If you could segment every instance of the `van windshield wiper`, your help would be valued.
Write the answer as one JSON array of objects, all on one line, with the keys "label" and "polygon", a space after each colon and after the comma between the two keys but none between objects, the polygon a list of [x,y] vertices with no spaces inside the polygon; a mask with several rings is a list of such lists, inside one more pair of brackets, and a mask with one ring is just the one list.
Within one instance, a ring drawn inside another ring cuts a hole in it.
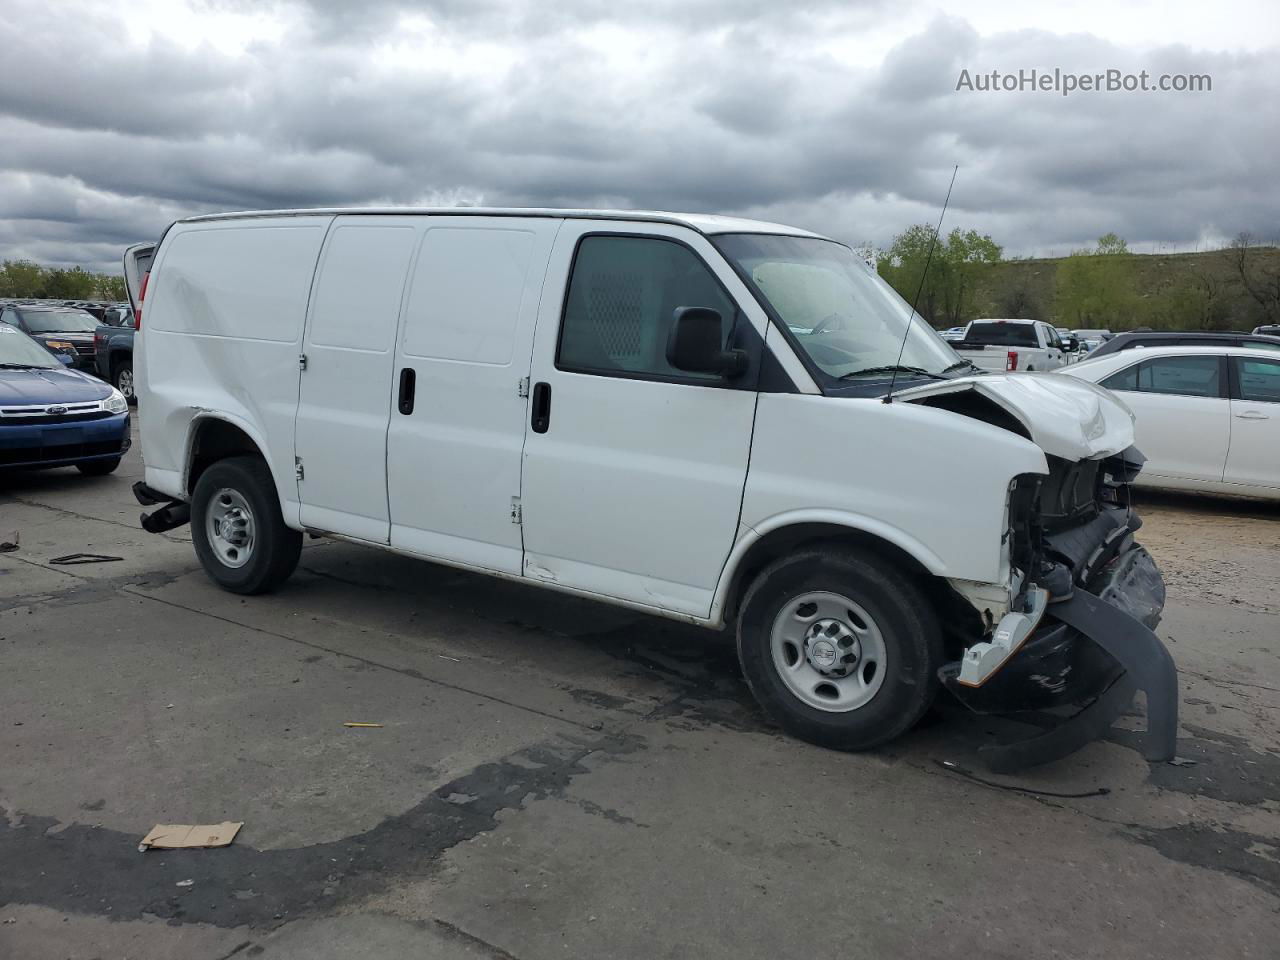
[{"label": "van windshield wiper", "polygon": [[904,373],[920,375],[935,379],[948,379],[941,374],[929,371],[919,367],[893,364],[871,367],[843,374],[839,379],[843,380],[856,378],[865,375],[883,373]]}]

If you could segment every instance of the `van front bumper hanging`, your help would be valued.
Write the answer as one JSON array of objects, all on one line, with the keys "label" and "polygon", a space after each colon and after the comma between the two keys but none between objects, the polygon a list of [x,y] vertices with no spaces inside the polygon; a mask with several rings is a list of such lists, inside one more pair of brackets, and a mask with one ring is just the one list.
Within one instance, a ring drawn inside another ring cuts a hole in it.
[{"label": "van front bumper hanging", "polygon": [[1142,750],[1149,761],[1167,761],[1175,756],[1178,707],[1178,675],[1171,655],[1153,631],[1164,607],[1165,589],[1161,573],[1149,554],[1126,533],[1108,562],[1081,587],[1068,588],[1060,599],[1050,598],[1048,589],[1028,590],[1022,609],[1006,616],[993,632],[991,641],[972,645],[961,660],[945,665],[938,673],[944,685],[966,706],[978,713],[1011,715],[1040,711],[1039,723],[1052,717],[1041,712],[1054,708],[1078,708],[1073,715],[1031,738],[1012,743],[984,746],[979,751],[993,771],[1005,772],[1058,760],[1105,734],[1115,720],[1130,706],[1138,689],[1146,696],[1147,728]]}]

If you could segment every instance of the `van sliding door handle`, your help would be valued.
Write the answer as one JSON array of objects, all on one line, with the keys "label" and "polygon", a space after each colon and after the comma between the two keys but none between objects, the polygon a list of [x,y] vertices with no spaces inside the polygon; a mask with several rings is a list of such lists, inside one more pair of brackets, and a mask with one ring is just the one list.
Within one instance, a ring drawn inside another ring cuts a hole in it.
[{"label": "van sliding door handle", "polygon": [[416,380],[416,372],[414,368],[407,367],[402,369],[399,380],[398,409],[402,415],[412,415],[414,407]]},{"label": "van sliding door handle", "polygon": [[538,382],[533,389],[531,408],[531,428],[536,433],[546,433],[549,427],[551,398],[551,386],[545,382]]}]

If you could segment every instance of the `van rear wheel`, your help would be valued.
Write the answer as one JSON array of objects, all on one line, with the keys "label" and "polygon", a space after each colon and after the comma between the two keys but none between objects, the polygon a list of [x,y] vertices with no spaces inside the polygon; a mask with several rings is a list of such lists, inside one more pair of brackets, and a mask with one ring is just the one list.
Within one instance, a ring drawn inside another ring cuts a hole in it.
[{"label": "van rear wheel", "polygon": [[794,736],[825,747],[849,751],[868,749],[892,740],[912,728],[931,704],[939,687],[936,672],[943,660],[940,628],[930,603],[906,572],[866,552],[834,547],[809,550],[774,562],[757,576],[744,598],[738,622],[738,649],[742,669],[753,694],[769,715]]},{"label": "van rear wheel", "polygon": [[191,529],[196,553],[209,576],[227,590],[242,594],[256,594],[270,591],[286,580],[297,567],[303,536],[284,524],[272,476],[264,460],[253,456],[238,456],[220,460],[206,469],[197,482],[192,499]]}]

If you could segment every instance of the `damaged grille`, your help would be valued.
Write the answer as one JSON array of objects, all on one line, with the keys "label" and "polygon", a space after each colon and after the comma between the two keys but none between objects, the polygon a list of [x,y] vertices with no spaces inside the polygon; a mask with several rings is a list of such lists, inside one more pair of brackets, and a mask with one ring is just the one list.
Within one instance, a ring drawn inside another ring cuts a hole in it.
[{"label": "damaged grille", "polygon": [[1098,486],[1100,462],[1095,460],[1073,462],[1050,456],[1047,461],[1051,472],[1042,482],[1037,506],[1041,521],[1046,533],[1053,533],[1088,521],[1098,514]]},{"label": "damaged grille", "polygon": [[[1133,447],[1107,460],[1072,461],[1048,456],[1049,475],[1021,475],[1015,479],[1010,492],[1010,559],[1014,567],[1037,579],[1048,569],[1061,563],[1078,578],[1094,567],[1097,553],[1103,543],[1110,543],[1114,527],[1136,528],[1137,519],[1129,511],[1129,485],[1140,469],[1144,459]],[[1063,549],[1070,543],[1076,549]]]}]

